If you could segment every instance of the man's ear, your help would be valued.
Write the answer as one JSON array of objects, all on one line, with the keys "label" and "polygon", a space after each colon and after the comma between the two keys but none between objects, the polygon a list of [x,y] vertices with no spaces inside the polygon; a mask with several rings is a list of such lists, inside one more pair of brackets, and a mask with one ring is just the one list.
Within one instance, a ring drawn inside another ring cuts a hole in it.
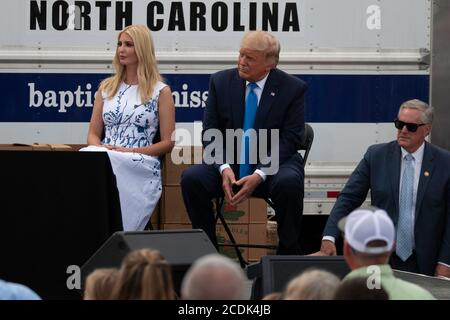
[{"label": "man's ear", "polygon": [[343,251],[343,255],[346,262],[349,267],[352,268],[352,266],[354,263],[354,257],[352,248],[350,246],[346,240],[344,238]]},{"label": "man's ear", "polygon": [[431,132],[432,126],[431,124],[427,124],[425,127],[426,131],[426,136],[428,136]]},{"label": "man's ear", "polygon": [[351,248],[346,240],[344,238],[343,247],[343,252],[344,256],[348,256],[352,254]]}]

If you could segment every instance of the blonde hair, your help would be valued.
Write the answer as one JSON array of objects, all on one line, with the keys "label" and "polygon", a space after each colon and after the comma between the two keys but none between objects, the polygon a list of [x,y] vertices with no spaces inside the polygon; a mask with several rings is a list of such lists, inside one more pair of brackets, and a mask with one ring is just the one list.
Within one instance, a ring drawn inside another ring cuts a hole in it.
[{"label": "blonde hair", "polygon": [[333,274],[327,271],[321,270],[307,270],[289,282],[285,294],[285,300],[329,300],[333,299],[336,290],[340,283],[340,280]]},{"label": "blonde hair", "polygon": [[[125,28],[118,34],[117,39],[119,40],[122,33],[125,33],[132,38],[134,45],[135,51],[138,61],[137,75],[138,81],[138,86],[142,103],[147,102],[150,98],[157,82],[162,80],[161,76],[158,69],[157,64],[153,41],[150,31],[146,25],[130,25]],[[116,72],[116,74],[102,81],[100,85],[100,90],[105,91],[110,99],[116,94],[122,81],[125,81],[126,71],[126,67],[120,64],[119,59],[118,52],[117,49],[113,61],[113,66]]]},{"label": "blonde hair", "polygon": [[142,249],[133,251],[126,256],[122,263],[115,286],[112,291],[111,299],[124,300],[170,300],[175,298],[175,296],[170,266],[158,250],[146,249]]},{"label": "blonde hair", "polygon": [[261,51],[265,53],[265,57],[267,62],[274,68],[278,65],[280,49],[280,44],[276,37],[269,33],[264,31],[252,31],[245,34],[241,41],[241,48],[247,48],[253,50]]},{"label": "blonde hair", "polygon": [[114,286],[115,282],[117,278],[118,270],[114,268],[100,268],[95,270],[86,278],[84,300],[106,300],[110,298],[111,291]]}]

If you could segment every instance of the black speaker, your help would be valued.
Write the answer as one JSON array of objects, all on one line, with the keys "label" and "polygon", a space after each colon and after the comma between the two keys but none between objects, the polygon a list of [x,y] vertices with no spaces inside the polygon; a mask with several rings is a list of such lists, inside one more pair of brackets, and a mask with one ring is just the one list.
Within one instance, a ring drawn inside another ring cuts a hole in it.
[{"label": "black speaker", "polygon": [[307,269],[311,268],[315,268],[328,271],[342,279],[350,270],[342,256],[322,257],[324,256],[290,256],[266,256],[262,257],[259,263],[252,264],[247,267],[247,274],[249,279],[254,279],[252,290],[252,299],[260,299],[266,295],[273,292],[282,292],[285,288],[289,281]]},{"label": "black speaker", "polygon": [[124,257],[131,251],[144,248],[147,248],[159,250],[171,266],[175,288],[178,294],[183,276],[192,263],[197,259],[205,255],[218,252],[203,230],[191,229],[187,230],[166,230],[135,232],[116,232],[97,250],[81,268],[82,285],[84,289],[85,278],[94,270],[98,268],[105,268],[114,267],[119,268]]}]

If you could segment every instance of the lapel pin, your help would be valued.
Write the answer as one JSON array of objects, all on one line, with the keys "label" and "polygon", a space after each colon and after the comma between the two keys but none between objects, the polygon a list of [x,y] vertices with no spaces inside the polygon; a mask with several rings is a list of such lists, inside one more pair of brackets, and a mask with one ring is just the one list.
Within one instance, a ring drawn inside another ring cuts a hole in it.
[{"label": "lapel pin", "polygon": [[427,171],[425,171],[424,174],[424,176],[428,177],[429,176],[429,172]]},{"label": "lapel pin", "polygon": [[271,92],[270,94],[271,96],[275,96],[275,92]]}]

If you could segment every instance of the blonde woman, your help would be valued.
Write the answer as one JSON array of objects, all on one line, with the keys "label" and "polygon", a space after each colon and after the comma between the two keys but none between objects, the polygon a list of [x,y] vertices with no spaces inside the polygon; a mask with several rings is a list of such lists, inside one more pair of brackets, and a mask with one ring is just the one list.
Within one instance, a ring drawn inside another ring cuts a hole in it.
[{"label": "blonde woman", "polygon": [[116,283],[112,291],[111,299],[116,300],[171,300],[176,298],[174,290],[170,266],[158,250],[146,249],[142,249],[131,252],[127,255],[122,264],[118,274]]},{"label": "blonde woman", "polygon": [[310,269],[305,271],[290,281],[284,293],[284,300],[333,300],[335,292],[340,283],[339,278],[330,272],[323,270]]},{"label": "blonde woman", "polygon": [[[143,230],[149,219],[151,214],[161,195],[161,177],[159,157],[171,151],[175,142],[170,140],[175,127],[175,110],[170,88],[162,80],[157,67],[154,45],[150,31],[145,25],[129,25],[118,34],[117,47],[113,62],[116,73],[112,76],[102,81],[95,97],[95,101],[87,138],[87,142],[90,146],[82,151],[107,151],[115,174],[121,203],[123,227],[125,231],[138,230]],[[158,132],[160,141],[153,141]]]}]

